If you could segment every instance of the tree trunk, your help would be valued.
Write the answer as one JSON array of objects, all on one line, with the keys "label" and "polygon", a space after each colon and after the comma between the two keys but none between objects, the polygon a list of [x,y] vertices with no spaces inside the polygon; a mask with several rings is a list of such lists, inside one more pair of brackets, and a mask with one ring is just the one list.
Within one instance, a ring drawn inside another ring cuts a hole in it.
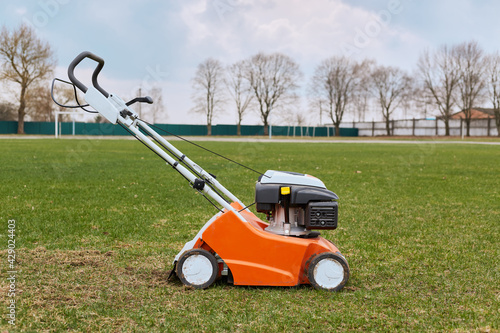
[{"label": "tree trunk", "polygon": [[500,110],[495,110],[494,115],[495,113],[495,121],[497,129],[497,134],[499,138],[500,136]]},{"label": "tree trunk", "polygon": [[340,136],[340,126],[337,122],[335,125],[335,136],[338,137]]},{"label": "tree trunk", "polygon": [[391,130],[389,117],[386,117],[386,131],[388,136],[391,136]]},{"label": "tree trunk", "polygon": [[470,118],[466,118],[465,120],[466,124],[466,136],[469,137],[470,137],[470,126],[471,120]]},{"label": "tree trunk", "polygon": [[26,91],[26,87],[22,86],[21,88],[20,99],[20,104],[18,110],[18,128],[17,133],[20,134],[25,134],[24,127],[24,123],[25,111],[26,103],[25,99]]},{"label": "tree trunk", "polygon": [[237,127],[237,136],[241,136],[241,122],[238,122]]},{"label": "tree trunk", "polygon": [[445,126],[445,136],[450,136],[450,134],[449,119],[446,117],[444,118],[443,119]]},{"label": "tree trunk", "polygon": [[264,123],[264,136],[270,135],[269,134],[269,126],[266,120]]},{"label": "tree trunk", "polygon": [[207,124],[207,136],[211,136],[212,134],[212,126],[211,124]]}]

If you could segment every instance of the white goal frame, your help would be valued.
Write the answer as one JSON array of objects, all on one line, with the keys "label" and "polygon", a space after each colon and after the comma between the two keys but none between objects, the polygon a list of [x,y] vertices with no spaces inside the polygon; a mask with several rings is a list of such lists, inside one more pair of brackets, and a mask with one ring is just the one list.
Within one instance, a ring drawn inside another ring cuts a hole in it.
[{"label": "white goal frame", "polygon": [[59,115],[64,114],[68,114],[73,115],[72,120],[72,135],[75,135],[75,117],[73,116],[86,114],[86,112],[82,111],[55,111],[55,118],[54,122],[55,126],[55,137],[56,139],[60,137],[61,135],[60,130],[61,132],[61,127],[58,120],[59,119]]}]

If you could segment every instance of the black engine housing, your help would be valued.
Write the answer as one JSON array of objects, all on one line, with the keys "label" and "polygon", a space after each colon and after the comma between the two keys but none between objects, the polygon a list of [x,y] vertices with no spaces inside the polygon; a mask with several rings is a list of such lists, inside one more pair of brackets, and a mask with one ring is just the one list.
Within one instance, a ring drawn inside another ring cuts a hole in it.
[{"label": "black engine housing", "polygon": [[277,205],[284,207],[283,195],[281,193],[281,187],[290,187],[289,202],[290,208],[299,208],[304,211],[303,220],[298,223],[308,230],[315,229],[332,230],[337,228],[338,206],[338,197],[335,193],[324,188],[304,185],[282,184],[263,184],[257,181],[256,186],[255,199],[257,212],[269,214],[276,214]]}]

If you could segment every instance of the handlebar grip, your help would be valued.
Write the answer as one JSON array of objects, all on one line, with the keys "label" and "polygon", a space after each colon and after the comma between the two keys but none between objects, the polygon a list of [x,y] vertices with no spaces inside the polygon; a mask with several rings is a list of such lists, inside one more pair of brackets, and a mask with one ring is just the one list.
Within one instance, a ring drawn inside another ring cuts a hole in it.
[{"label": "handlebar grip", "polygon": [[104,60],[92,53],[87,51],[84,51],[77,56],[70,64],[68,68],[68,76],[71,82],[83,92],[86,93],[88,88],[74,76],[74,69],[80,62],[86,58],[89,58],[99,63],[98,64],[93,73],[92,78],[92,83],[95,88],[99,91],[107,98],[110,94],[104,90],[98,83],[97,78],[104,65]]}]

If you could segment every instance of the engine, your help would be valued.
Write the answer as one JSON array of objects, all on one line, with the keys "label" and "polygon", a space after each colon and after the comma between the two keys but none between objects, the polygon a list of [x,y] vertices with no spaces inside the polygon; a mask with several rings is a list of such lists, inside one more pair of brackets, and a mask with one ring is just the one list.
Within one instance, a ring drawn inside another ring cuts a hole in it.
[{"label": "engine", "polygon": [[266,213],[269,225],[265,230],[271,233],[289,236],[308,237],[316,237],[319,233],[310,231],[315,229],[332,230],[337,228],[338,204],[338,196],[331,191],[327,190],[323,182],[317,178],[304,174],[269,170],[261,176],[256,184],[255,202],[257,212]]}]

